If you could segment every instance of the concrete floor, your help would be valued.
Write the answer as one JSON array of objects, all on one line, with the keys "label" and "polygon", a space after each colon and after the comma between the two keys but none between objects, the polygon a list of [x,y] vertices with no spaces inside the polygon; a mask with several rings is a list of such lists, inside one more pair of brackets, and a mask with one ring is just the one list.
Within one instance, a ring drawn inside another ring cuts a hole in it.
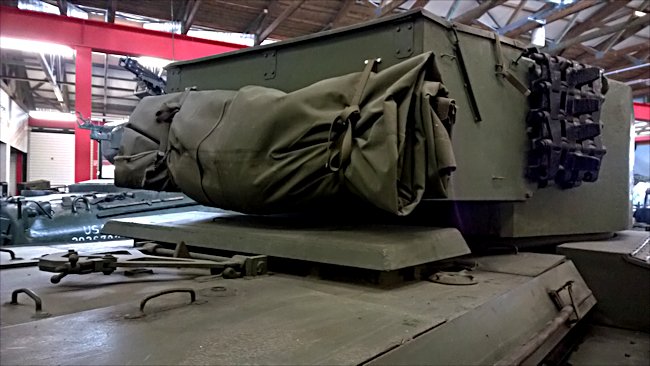
[{"label": "concrete floor", "polygon": [[583,341],[569,358],[569,365],[573,366],[612,365],[650,365],[650,334],[641,332],[594,325],[590,327]]}]

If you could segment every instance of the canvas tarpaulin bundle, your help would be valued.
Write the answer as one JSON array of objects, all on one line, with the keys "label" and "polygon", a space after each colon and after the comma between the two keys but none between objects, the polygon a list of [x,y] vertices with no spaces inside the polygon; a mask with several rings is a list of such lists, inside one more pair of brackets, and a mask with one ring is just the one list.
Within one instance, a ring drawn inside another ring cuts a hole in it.
[{"label": "canvas tarpaulin bundle", "polygon": [[431,53],[424,53],[378,72],[373,71],[380,60],[370,60],[359,68],[363,71],[323,80],[290,93],[259,86],[247,86],[235,91],[222,90],[192,91],[145,98],[139,103],[125,128],[120,151],[115,162],[115,181],[118,186],[159,190],[180,190],[201,204],[247,213],[280,213],[298,210],[351,193],[384,210],[399,215],[408,215],[424,197],[446,198],[449,176],[456,167],[449,136],[455,117],[455,103],[448,96]]}]

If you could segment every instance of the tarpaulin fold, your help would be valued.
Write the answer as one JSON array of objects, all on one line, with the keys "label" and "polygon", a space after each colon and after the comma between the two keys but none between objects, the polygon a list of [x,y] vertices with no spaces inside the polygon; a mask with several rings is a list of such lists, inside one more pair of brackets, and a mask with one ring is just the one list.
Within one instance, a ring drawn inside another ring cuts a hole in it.
[{"label": "tarpaulin fold", "polygon": [[119,155],[115,158],[115,181],[118,186],[159,190],[180,190],[201,204],[242,212],[266,214],[294,211],[351,193],[381,209],[399,215],[408,215],[424,197],[446,198],[449,178],[456,167],[450,139],[456,108],[443,84],[432,53],[424,53],[378,72],[374,71],[378,60],[368,60],[359,72],[323,80],[290,93],[259,86],[247,86],[235,91],[223,90],[191,91],[144,98],[136,108],[125,128]]}]

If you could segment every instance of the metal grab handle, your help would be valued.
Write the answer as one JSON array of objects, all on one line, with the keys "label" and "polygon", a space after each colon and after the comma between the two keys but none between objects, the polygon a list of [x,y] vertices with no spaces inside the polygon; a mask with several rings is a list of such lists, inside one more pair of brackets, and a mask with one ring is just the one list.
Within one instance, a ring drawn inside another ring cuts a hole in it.
[{"label": "metal grab handle", "polygon": [[35,304],[35,312],[40,313],[38,312],[42,312],[42,301],[40,297],[35,293],[31,290],[26,288],[20,288],[22,289],[13,290],[10,304],[15,305],[19,304],[18,303],[17,298],[18,300],[18,294],[20,293],[24,293],[34,300]]},{"label": "metal grab handle", "polygon": [[72,213],[76,213],[77,211],[77,202],[82,201],[85,203],[86,209],[88,211],[90,211],[90,202],[86,197],[80,196],[81,197],[77,197],[72,201],[72,205],[71,209]]},{"label": "metal grab handle", "polygon": [[580,316],[577,309],[573,294],[573,287],[574,281],[569,279],[563,286],[558,289],[554,291],[549,291],[549,295],[556,306],[560,312],[565,306],[565,305],[560,295],[560,292],[566,289],[568,293],[570,301],[570,305],[572,309],[575,316],[575,319],[568,320],[571,324],[580,320]]},{"label": "metal grab handle", "polygon": [[190,303],[194,303],[196,300],[196,293],[193,289],[189,288],[180,288],[176,289],[172,289],[164,290],[154,294],[148,296],[140,302],[140,310],[143,314],[144,308],[147,302],[152,299],[159,297],[166,294],[186,292],[190,294],[190,299],[191,299]]},{"label": "metal grab handle", "polygon": [[15,253],[11,250],[10,249],[0,248],[0,252],[5,252],[10,254],[11,260],[21,260],[24,259],[20,257],[16,257]]},{"label": "metal grab handle", "polygon": [[42,311],[42,301],[40,297],[35,293],[31,290],[26,288],[23,288],[12,291],[11,300],[10,305],[18,305],[18,293],[24,293],[34,300],[35,304],[35,317],[47,317],[51,315]]}]

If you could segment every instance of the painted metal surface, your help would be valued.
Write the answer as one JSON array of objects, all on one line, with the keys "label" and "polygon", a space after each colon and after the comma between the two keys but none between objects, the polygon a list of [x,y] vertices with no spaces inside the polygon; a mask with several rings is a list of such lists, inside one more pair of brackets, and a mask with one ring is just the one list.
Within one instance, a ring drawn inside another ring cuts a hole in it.
[{"label": "painted metal surface", "polygon": [[578,366],[609,365],[629,366],[650,364],[650,334],[642,332],[599,326],[590,326],[584,340],[570,357],[568,361],[571,365]]},{"label": "painted metal surface", "polygon": [[268,217],[252,216],[223,211],[219,213],[194,211],[181,213],[109,220],[103,229],[103,233],[144,240],[151,240],[166,243],[178,243],[182,241],[191,246],[258,254],[383,271],[389,271],[468,254],[470,250],[459,232],[452,228],[436,228],[398,225],[364,224],[356,223],[352,225],[318,219],[311,220],[304,217],[278,216]]},{"label": "painted metal surface", "polygon": [[[16,285],[32,288],[43,300],[43,310],[53,315],[48,319],[32,319],[33,306],[2,306],[0,312],[3,363],[12,364],[244,364],[483,364],[495,362],[511,352],[558,313],[546,290],[559,287],[568,280],[574,280],[582,317],[593,305],[594,299],[571,263],[566,262],[534,277],[479,271],[473,272],[479,283],[471,286],[452,286],[426,282],[410,282],[391,289],[349,284],[280,274],[248,280],[222,280],[197,272],[161,272],[154,277],[122,278],[115,276],[80,276],[55,287],[47,283],[47,275],[28,268],[0,271],[3,284],[0,294],[5,298]],[[154,299],[147,305],[146,316],[135,319],[125,316],[138,313],[139,300],[158,291],[172,288],[192,288],[197,294],[196,302],[189,306],[186,294],[171,295]],[[558,339],[552,338],[529,361],[538,360]],[[569,327],[565,327],[554,336],[560,337]]]},{"label": "painted metal surface", "polygon": [[558,253],[566,256],[572,260],[594,293],[599,302],[594,313],[594,320],[604,325],[650,332],[650,266],[646,265],[625,259],[645,242],[650,239],[650,233],[642,231],[623,231],[610,240],[602,241],[588,241],[563,244],[557,248]]},{"label": "painted metal surface", "polygon": [[[77,46],[76,48],[75,69],[75,111],[83,116],[90,116],[92,107],[92,48]],[[78,182],[96,178],[96,174],[97,154],[93,154],[93,151],[97,151],[96,142],[90,140],[90,131],[81,129],[75,125],[75,158],[74,162],[75,170],[75,182]]]},{"label": "painted metal surface", "polygon": [[613,232],[629,228],[630,203],[629,182],[630,127],[633,119],[631,88],[621,83],[610,81],[610,89],[606,96],[601,115],[604,126],[602,139],[608,151],[603,160],[598,181],[592,184],[584,184],[578,188],[567,190],[551,187],[531,191],[532,197],[524,202],[505,204],[502,212],[505,216],[500,235],[510,237],[547,235],[551,233],[560,234],[599,232]]},{"label": "painted metal surface", "polygon": [[[448,319],[447,326],[435,329],[369,363],[379,365],[424,365],[428,364],[445,365],[495,364],[525,344],[528,339],[544,328],[547,322],[558,315],[558,310],[546,303],[547,291],[562,286],[563,281],[581,277],[571,263],[565,263],[531,280],[528,286],[521,286],[510,291],[489,302],[479,306],[466,315],[453,319]],[[534,365],[539,363],[543,357],[561,338],[569,329],[565,327],[552,336],[549,343],[545,344],[525,360],[524,364]],[[582,283],[577,289],[581,316],[587,313],[596,302],[588,288]]]},{"label": "painted metal surface", "polygon": [[53,121],[49,120],[37,119],[30,117],[29,116],[28,125],[31,127],[49,128],[60,129],[74,129],[76,124],[75,122],[59,121]]},{"label": "painted metal surface", "polygon": [[[646,103],[642,103],[634,102],[634,113],[636,121],[648,121],[650,124],[650,104]],[[636,143],[650,143],[650,135],[638,135],[634,138]]]},{"label": "painted metal surface", "polygon": [[650,121],[650,104],[646,103],[634,102],[634,112],[635,118],[636,120],[645,121]]},{"label": "painted metal surface", "polygon": [[560,264],[565,260],[564,256],[556,255],[534,253],[522,252],[517,255],[517,261],[512,261],[512,255],[495,255],[468,259],[462,262],[472,267],[487,271],[512,274],[534,277],[539,275],[551,268]]}]

